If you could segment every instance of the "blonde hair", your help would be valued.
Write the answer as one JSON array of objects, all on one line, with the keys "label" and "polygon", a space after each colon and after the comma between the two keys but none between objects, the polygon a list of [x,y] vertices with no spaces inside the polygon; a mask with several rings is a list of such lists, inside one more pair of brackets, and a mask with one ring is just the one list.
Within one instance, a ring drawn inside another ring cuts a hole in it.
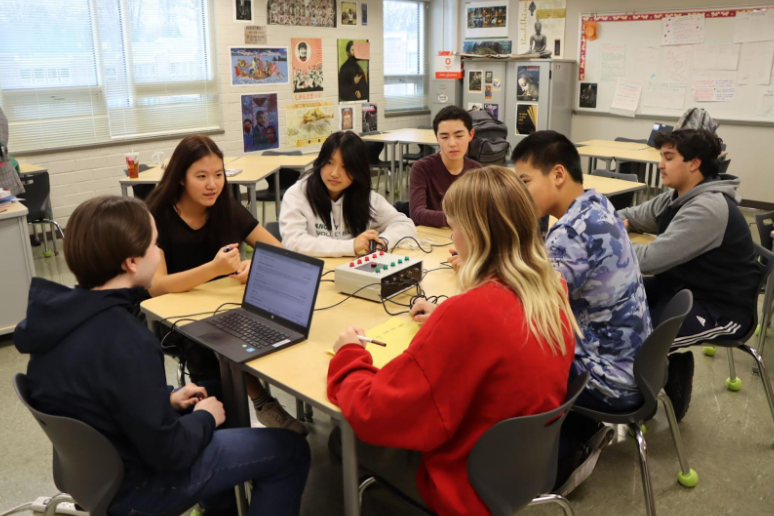
[{"label": "blonde hair", "polygon": [[458,284],[463,293],[488,281],[500,280],[518,295],[522,303],[529,331],[541,341],[545,340],[553,354],[566,354],[564,331],[568,329],[561,319],[562,313],[566,316],[568,323],[576,333],[580,332],[559,274],[553,268],[548,258],[544,243],[538,228],[538,216],[534,203],[525,186],[512,170],[496,165],[469,171],[452,185],[443,199],[443,209],[448,219],[458,226],[468,245],[468,256],[458,272]]}]

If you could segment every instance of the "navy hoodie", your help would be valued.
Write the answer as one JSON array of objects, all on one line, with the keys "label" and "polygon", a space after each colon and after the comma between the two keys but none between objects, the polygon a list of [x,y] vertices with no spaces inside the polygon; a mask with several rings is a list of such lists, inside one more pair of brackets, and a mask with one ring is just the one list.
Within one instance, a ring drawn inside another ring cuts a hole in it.
[{"label": "navy hoodie", "polygon": [[37,409],[45,413],[78,419],[98,430],[112,442],[123,460],[126,478],[140,478],[155,472],[187,469],[210,441],[215,427],[215,420],[209,412],[201,410],[183,416],[170,405],[170,390],[166,383],[162,351],[159,341],[132,313],[138,304],[149,297],[145,289],[87,290],[67,287],[39,278],[34,278],[31,285],[26,319],[15,328],[14,343],[20,352],[31,356],[27,372],[32,401]]}]

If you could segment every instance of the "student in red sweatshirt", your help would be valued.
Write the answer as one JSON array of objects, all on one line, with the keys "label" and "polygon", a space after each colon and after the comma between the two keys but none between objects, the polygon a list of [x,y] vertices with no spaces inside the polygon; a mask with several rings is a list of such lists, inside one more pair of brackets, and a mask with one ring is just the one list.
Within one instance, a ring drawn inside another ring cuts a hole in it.
[{"label": "student in red sweatshirt", "polygon": [[451,186],[442,203],[452,229],[454,244],[463,261],[458,274],[459,293],[438,306],[420,299],[410,311],[415,320],[425,323],[406,351],[380,370],[373,366],[371,355],[357,338],[364,330],[351,327],[342,333],[334,347],[336,354],[329,365],[328,396],[340,408],[360,440],[358,452],[362,469],[379,477],[439,515],[483,515],[490,514],[467,480],[467,458],[474,444],[491,426],[505,419],[549,411],[563,403],[574,352],[576,325],[568,300],[565,285],[549,263],[541,236],[535,206],[525,187],[512,171],[501,167],[488,167],[468,172]]}]

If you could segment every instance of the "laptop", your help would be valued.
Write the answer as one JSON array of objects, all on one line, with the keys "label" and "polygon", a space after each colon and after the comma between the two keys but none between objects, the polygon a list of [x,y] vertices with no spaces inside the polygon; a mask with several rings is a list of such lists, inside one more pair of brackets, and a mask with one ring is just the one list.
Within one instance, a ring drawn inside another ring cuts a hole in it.
[{"label": "laptop", "polygon": [[257,242],[255,247],[241,308],[227,311],[178,328],[179,332],[187,337],[236,363],[242,363],[272,353],[308,339],[317,294],[324,264],[322,260],[303,255],[281,248]]},{"label": "laptop", "polygon": [[667,134],[672,132],[675,128],[673,126],[659,123],[654,123],[650,136],[648,140],[647,145],[651,147],[655,147],[654,140],[655,136],[659,133],[663,133]]}]

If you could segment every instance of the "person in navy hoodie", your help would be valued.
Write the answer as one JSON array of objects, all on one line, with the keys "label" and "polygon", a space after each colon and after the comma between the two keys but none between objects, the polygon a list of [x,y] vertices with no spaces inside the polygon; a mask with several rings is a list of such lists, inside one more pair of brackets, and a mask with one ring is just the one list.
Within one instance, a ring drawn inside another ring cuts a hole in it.
[{"label": "person in navy hoodie", "polygon": [[158,340],[135,316],[139,303],[150,297],[147,291],[160,260],[154,219],[141,201],[107,195],[89,200],[77,207],[69,220],[63,246],[68,265],[79,283],[74,289],[36,277],[32,281],[26,318],[15,329],[14,342],[20,353],[31,354],[27,372],[31,398],[36,408],[44,413],[77,419],[100,431],[115,447],[124,463],[124,479],[107,512],[111,516],[135,514],[180,514],[199,501],[207,515],[236,514],[233,486],[249,481],[253,481],[250,515],[297,515],[310,464],[310,449],[303,436],[285,429],[244,428],[215,430],[227,419],[222,403],[206,387],[190,383],[177,391],[166,385],[162,349]]}]

